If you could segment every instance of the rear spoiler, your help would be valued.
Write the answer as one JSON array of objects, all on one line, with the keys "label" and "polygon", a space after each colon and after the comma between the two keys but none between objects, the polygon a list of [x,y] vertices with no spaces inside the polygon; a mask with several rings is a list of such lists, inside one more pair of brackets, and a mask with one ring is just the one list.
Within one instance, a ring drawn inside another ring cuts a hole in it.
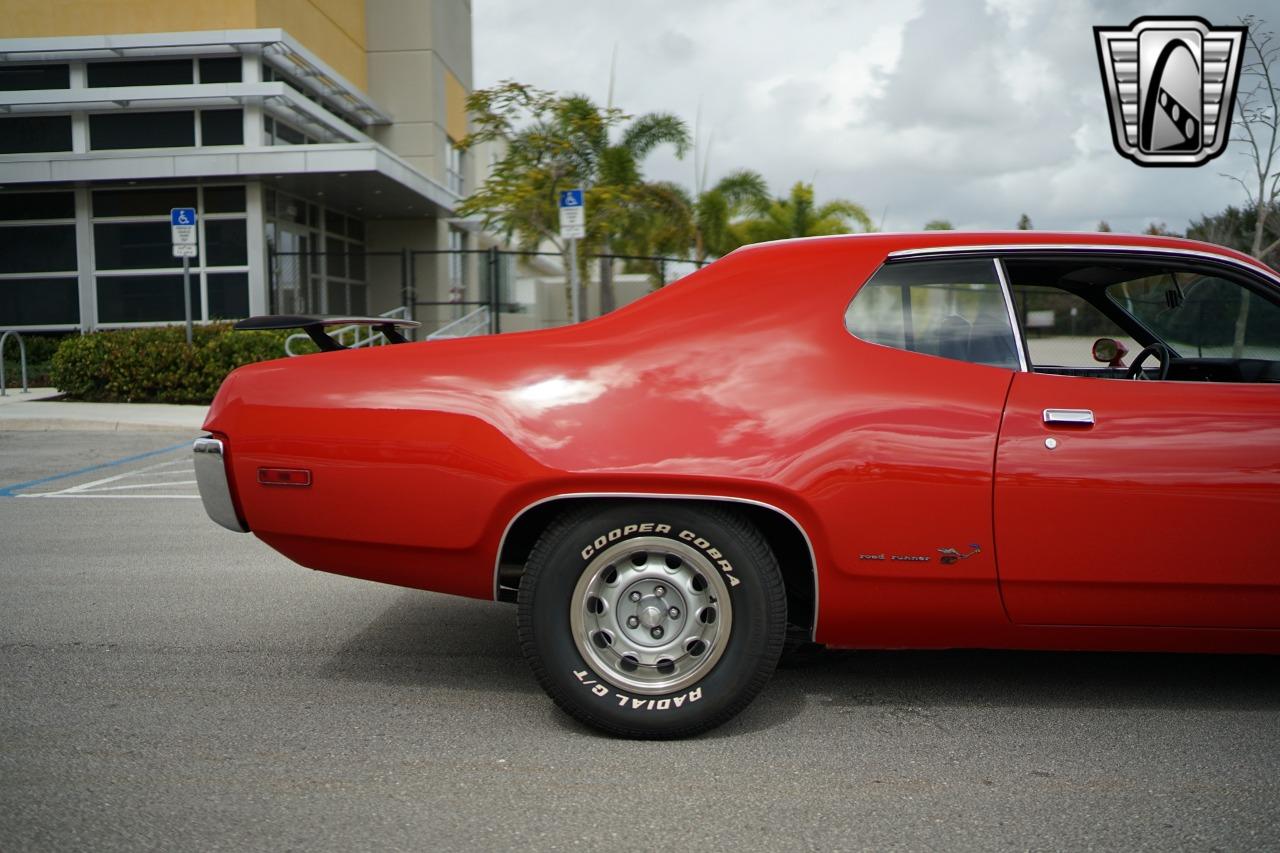
[{"label": "rear spoiler", "polygon": [[397,327],[409,328],[421,326],[419,322],[413,320],[382,317],[359,317],[300,315],[266,315],[244,319],[234,324],[235,330],[265,330],[300,329],[308,335],[322,351],[339,351],[347,348],[325,332],[325,328],[335,326],[366,325],[374,327],[391,344],[408,343],[407,339],[399,332]]}]

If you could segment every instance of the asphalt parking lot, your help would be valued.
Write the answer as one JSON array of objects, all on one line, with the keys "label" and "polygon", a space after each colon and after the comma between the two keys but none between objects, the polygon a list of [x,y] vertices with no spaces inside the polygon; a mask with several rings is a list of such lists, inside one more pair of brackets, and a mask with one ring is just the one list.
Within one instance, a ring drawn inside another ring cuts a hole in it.
[{"label": "asphalt parking lot", "polygon": [[225,532],[207,520],[193,488],[186,433],[0,432],[0,850],[567,849],[1193,849],[1259,850],[1280,848],[1280,660],[1259,657],[998,653],[839,652],[781,672],[746,714],[706,737],[679,743],[636,743],[603,738],[571,722],[545,699],[518,655],[513,609],[309,572],[248,537]]}]

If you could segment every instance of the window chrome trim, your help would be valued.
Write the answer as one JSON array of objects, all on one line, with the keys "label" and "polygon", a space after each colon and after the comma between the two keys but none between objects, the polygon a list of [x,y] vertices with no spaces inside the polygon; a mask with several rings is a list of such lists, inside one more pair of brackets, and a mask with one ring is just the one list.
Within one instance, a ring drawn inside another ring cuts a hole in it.
[{"label": "window chrome trim", "polygon": [[994,256],[992,259],[1004,299],[1018,358],[1020,372],[1029,372],[1029,365],[1028,348],[1024,333],[1018,321],[1010,287],[1002,259]]},{"label": "window chrome trim", "polygon": [[813,575],[814,599],[811,630],[809,639],[813,641],[817,631],[819,611],[820,591],[816,554],[807,530],[789,513],[773,504],[757,500],[721,495],[684,493],[610,492],[566,492],[548,496],[526,505],[513,515],[504,528],[495,557],[493,580],[493,599],[499,601],[501,558],[508,537],[516,522],[529,511],[541,505],[560,500],[612,498],[699,501],[715,501],[750,505],[774,511],[789,521],[801,535],[805,542],[810,557]]}]

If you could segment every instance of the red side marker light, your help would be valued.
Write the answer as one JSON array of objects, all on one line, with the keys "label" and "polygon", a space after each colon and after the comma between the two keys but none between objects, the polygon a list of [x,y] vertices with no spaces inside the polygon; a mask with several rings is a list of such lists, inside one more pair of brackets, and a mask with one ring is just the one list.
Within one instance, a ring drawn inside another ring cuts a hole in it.
[{"label": "red side marker light", "polygon": [[266,468],[258,468],[258,483],[266,485],[276,485],[309,487],[311,483],[311,472],[306,469]]}]

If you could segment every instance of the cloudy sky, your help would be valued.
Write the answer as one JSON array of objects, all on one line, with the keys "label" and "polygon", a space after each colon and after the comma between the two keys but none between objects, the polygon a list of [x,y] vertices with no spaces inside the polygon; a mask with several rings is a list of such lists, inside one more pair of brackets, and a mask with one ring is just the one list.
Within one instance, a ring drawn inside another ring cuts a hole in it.
[{"label": "cloudy sky", "polygon": [[[862,203],[884,230],[916,230],[932,218],[947,218],[960,228],[1011,228],[1025,211],[1038,228],[1090,230],[1103,218],[1116,230],[1141,230],[1154,220],[1181,232],[1192,217],[1243,201],[1240,188],[1219,173],[1244,174],[1249,164],[1237,147],[1198,169],[1144,169],[1118,156],[1112,144],[1092,33],[1093,25],[1125,26],[1142,14],[1199,14],[1215,24],[1233,24],[1244,13],[1267,14],[1269,1],[1107,2],[1087,0],[567,0],[473,0],[476,82],[480,88],[509,78],[555,91],[584,93],[603,103],[608,95],[611,58],[616,47],[615,104],[628,112],[671,111],[698,128],[700,148],[709,149],[709,182],[737,167],[761,171],[777,195],[799,180],[814,181],[819,200],[840,196]],[[678,161],[664,151],[645,164],[648,176],[694,185],[693,158]]]}]

